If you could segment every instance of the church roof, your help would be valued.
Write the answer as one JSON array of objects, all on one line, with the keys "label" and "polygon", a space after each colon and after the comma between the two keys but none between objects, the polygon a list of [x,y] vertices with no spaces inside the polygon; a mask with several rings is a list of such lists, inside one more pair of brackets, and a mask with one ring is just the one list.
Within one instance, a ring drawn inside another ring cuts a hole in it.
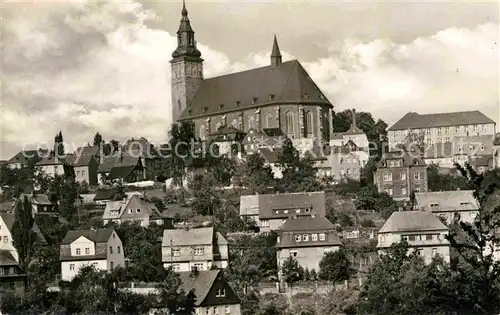
[{"label": "church roof", "polygon": [[328,100],[310,77],[298,60],[291,60],[280,64],[274,67],[271,65],[203,80],[195,96],[181,116],[181,120],[240,110],[261,107],[266,105],[288,103],[298,103],[315,105],[320,104],[332,106]]}]

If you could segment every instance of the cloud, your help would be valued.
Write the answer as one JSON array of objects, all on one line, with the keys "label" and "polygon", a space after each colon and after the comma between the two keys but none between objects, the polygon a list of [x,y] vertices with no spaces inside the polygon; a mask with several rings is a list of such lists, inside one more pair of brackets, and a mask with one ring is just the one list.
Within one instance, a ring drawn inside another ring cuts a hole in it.
[{"label": "cloud", "polygon": [[[7,11],[11,10],[4,22],[4,58],[2,78],[3,90],[2,126],[0,135],[2,140],[2,158],[8,158],[24,145],[42,142],[51,143],[56,132],[62,129],[65,140],[79,146],[92,140],[95,133],[100,132],[106,140],[120,140],[142,136],[156,142],[165,140],[170,123],[170,61],[177,39],[166,31],[148,27],[156,18],[155,14],[132,1],[108,2],[80,1],[69,4],[38,4],[29,12],[16,12],[16,4],[7,5]],[[411,42],[403,44],[384,39],[362,42],[353,38],[346,39],[341,49],[330,47],[330,57],[303,63],[308,72],[338,109],[355,108],[368,111],[390,123],[408,111],[429,112],[455,110],[484,109],[491,117],[498,105],[498,24],[489,23],[470,29],[449,28],[429,37],[418,38]],[[200,43],[199,48],[202,52],[206,77],[213,76],[269,64],[269,52],[250,52],[245,60],[233,61],[225,53],[211,49],[206,43]],[[284,60],[293,59],[292,54],[283,51]]]}]

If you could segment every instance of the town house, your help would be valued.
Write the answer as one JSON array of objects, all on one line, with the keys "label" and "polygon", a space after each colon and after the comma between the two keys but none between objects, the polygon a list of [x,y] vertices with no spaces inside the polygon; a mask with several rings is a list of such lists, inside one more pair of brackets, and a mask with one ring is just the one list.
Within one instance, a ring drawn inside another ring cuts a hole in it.
[{"label": "town house", "polygon": [[284,263],[289,257],[293,257],[301,267],[319,272],[319,264],[325,253],[338,250],[342,244],[339,240],[335,226],[329,220],[324,217],[314,217],[294,217],[287,219],[285,223],[279,232],[279,236],[276,245],[278,249],[277,256],[278,269],[280,270]]},{"label": "town house", "polygon": [[461,221],[471,223],[474,221],[478,213],[479,207],[478,203],[473,194],[473,190],[458,190],[454,191],[443,191],[437,192],[415,193],[415,210],[420,210],[429,212],[437,216],[448,224],[452,223],[458,215]]},{"label": "town house", "polygon": [[38,150],[25,150],[19,152],[6,162],[9,168],[14,169],[18,169],[32,165],[34,165],[38,160]]},{"label": "town house", "polygon": [[123,154],[121,150],[114,155],[106,157],[104,158],[98,168],[98,182],[102,184],[112,182],[130,183],[138,181],[142,181],[145,177],[145,171],[140,157]]},{"label": "town house", "polygon": [[23,294],[24,290],[24,283],[26,275],[22,270],[17,260],[14,256],[12,252],[8,250],[0,249],[0,292],[4,292],[10,290]]},{"label": "town house", "polygon": [[126,222],[139,222],[140,225],[146,227],[153,222],[161,226],[164,222],[164,218],[154,204],[145,200],[145,196],[135,194],[127,196],[124,200],[114,201],[106,201],[106,207],[103,214],[103,220],[104,226],[110,222],[113,222],[119,224]]},{"label": "town house", "polygon": [[13,209],[15,209],[19,200],[24,200],[24,198],[27,198],[32,207],[32,212],[33,216],[39,213],[54,213],[56,204],[50,201],[47,195],[43,194],[38,194],[33,192],[30,194],[23,194],[18,198],[14,204]]},{"label": "town house", "polygon": [[162,261],[165,268],[171,267],[175,272],[185,272],[195,269],[199,271],[208,270],[215,268],[222,269],[227,268],[229,262],[228,243],[221,233],[215,231],[213,227],[206,227],[204,228],[182,229],[168,229],[164,230],[162,244]]},{"label": "town house", "polygon": [[395,151],[384,154],[378,165],[377,169],[374,173],[374,180],[379,192],[384,192],[397,200],[409,200],[413,192],[426,192],[428,188],[427,179],[427,166],[421,157],[421,152],[412,147],[410,150],[404,149],[400,151]]},{"label": "town house", "polygon": [[122,242],[114,229],[99,229],[95,230],[74,230],[68,231],[61,243],[60,249],[61,277],[62,281],[70,281],[79,273],[80,269],[86,266],[94,266],[97,270],[110,271],[114,268],[120,266],[125,267],[124,252]]},{"label": "town house", "polygon": [[267,194],[245,195],[240,197],[240,216],[254,220],[262,233],[267,233],[273,231],[279,230],[286,220],[288,218],[292,216],[310,216],[314,215],[318,217],[325,217],[325,192],[301,192],[299,193]]},{"label": "town house", "polygon": [[75,176],[75,181],[79,183],[86,183],[92,186],[97,185],[97,178],[98,162],[95,156],[88,154],[82,155],[75,155],[75,159],[73,163],[74,170]]},{"label": "town house", "polygon": [[426,263],[430,263],[435,255],[440,255],[446,262],[450,262],[450,245],[445,237],[448,233],[448,229],[436,216],[431,213],[423,211],[398,211],[393,213],[378,232],[378,242],[377,247],[379,254],[383,254],[392,244],[400,242],[404,240],[408,242],[410,249],[416,252],[423,257]]}]

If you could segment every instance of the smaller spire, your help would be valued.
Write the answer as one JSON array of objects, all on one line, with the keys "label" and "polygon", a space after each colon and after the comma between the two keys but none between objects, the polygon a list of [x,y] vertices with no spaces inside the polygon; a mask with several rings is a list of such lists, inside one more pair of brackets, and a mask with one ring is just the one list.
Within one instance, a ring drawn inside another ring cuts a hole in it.
[{"label": "smaller spire", "polygon": [[182,16],[183,17],[187,17],[188,13],[187,8],[186,10],[185,0],[183,0],[183,7],[181,12]]},{"label": "smaller spire", "polygon": [[277,39],[275,34],[273,44],[271,55],[271,66],[275,67],[281,64],[282,62],[282,58]]}]

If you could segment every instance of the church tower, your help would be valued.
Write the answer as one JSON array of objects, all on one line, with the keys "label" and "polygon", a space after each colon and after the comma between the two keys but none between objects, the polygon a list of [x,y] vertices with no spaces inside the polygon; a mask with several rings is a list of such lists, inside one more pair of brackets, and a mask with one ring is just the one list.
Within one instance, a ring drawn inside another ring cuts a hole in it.
[{"label": "church tower", "polygon": [[177,48],[172,54],[173,59],[170,61],[171,65],[171,87],[172,109],[172,123],[176,123],[191,100],[192,100],[200,85],[203,79],[203,60],[201,57],[201,53],[197,48],[193,30],[191,26],[184,0],[181,14],[182,16],[177,34]]}]

